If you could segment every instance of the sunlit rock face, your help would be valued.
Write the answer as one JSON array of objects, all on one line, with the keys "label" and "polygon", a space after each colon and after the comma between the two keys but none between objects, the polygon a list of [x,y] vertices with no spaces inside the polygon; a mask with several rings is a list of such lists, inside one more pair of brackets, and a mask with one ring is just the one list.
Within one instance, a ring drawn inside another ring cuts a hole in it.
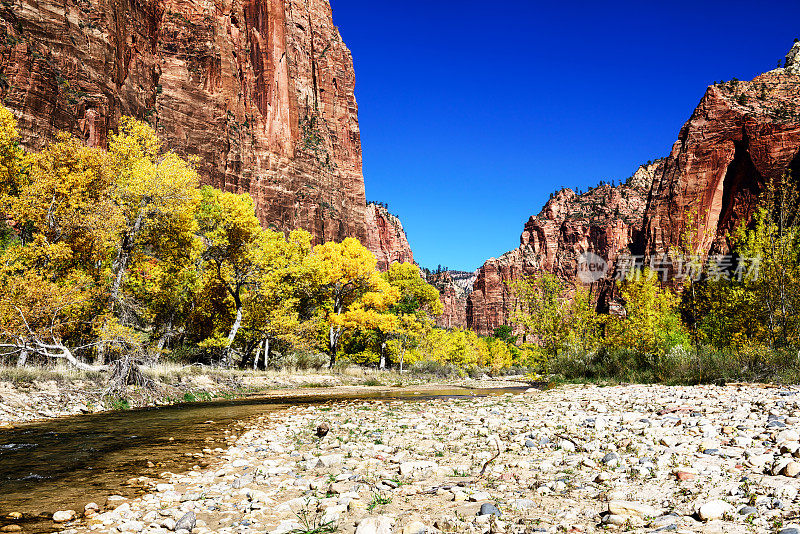
[{"label": "sunlit rock face", "polygon": [[697,253],[713,252],[724,253],[730,251],[729,232],[742,222],[750,219],[766,183],[786,173],[797,176],[800,168],[800,44],[796,42],[786,60],[786,67],[773,70],[750,81],[733,81],[709,87],[693,114],[681,130],[662,171],[654,181],[642,236],[643,252],[650,254],[661,253],[678,242],[682,233],[689,231],[699,235]]},{"label": "sunlit rock face", "polygon": [[683,128],[668,157],[641,167],[624,185],[615,187],[603,185],[580,196],[568,189],[555,193],[539,215],[531,218],[525,226],[519,248],[486,262],[481,268],[467,303],[467,325],[481,334],[491,334],[496,327],[506,324],[515,303],[507,283],[541,271],[554,273],[568,281],[575,282],[579,254],[593,252],[609,262],[609,270],[614,271],[616,258],[622,253],[657,257],[679,244],[683,235],[697,235],[695,253],[702,254],[730,252],[729,233],[739,225],[750,220],[767,182],[788,173],[800,179],[800,43],[795,43],[786,58],[784,66],[761,75],[750,81],[731,81],[710,86]]},{"label": "sunlit rock face", "polygon": [[6,105],[16,112],[25,146],[40,149],[61,130],[71,132],[94,146],[105,146],[122,115],[131,115],[152,123],[171,150],[200,157],[199,169],[203,182],[228,191],[248,193],[254,198],[258,217],[267,228],[310,230],[317,241],[352,237],[365,238],[365,199],[352,57],[333,23],[328,0],[141,0],[67,0],[63,2],[22,0],[4,4],[0,10],[2,22],[0,92]]},{"label": "sunlit rock face", "polygon": [[591,252],[607,261],[611,270],[619,254],[631,254],[631,244],[638,240],[647,201],[647,194],[653,179],[663,166],[663,159],[640,167],[626,183],[618,185],[603,184],[580,195],[568,188],[554,193],[539,214],[530,218],[524,227],[518,248],[499,257],[489,259],[478,271],[474,287],[467,300],[466,321],[469,328],[483,335],[491,335],[497,327],[507,324],[515,305],[510,283],[542,271],[550,272],[572,282],[576,281],[579,256],[585,252]]},{"label": "sunlit rock face", "polygon": [[401,222],[399,218],[389,212],[386,207],[373,203],[368,203],[365,213],[366,238],[364,242],[365,246],[376,256],[378,269],[385,272],[394,263],[414,263],[413,254]]},{"label": "sunlit rock face", "polygon": [[427,282],[437,288],[440,294],[440,300],[443,306],[442,314],[434,318],[436,325],[441,328],[452,329],[456,328],[463,329],[467,327],[467,299],[473,289],[473,285],[477,277],[477,272],[455,271],[446,270],[439,272],[431,272],[427,277]]}]

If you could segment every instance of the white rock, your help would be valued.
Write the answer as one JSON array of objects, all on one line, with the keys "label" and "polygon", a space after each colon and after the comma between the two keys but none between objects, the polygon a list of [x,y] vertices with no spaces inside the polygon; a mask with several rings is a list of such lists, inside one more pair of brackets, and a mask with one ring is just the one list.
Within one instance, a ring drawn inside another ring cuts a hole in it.
[{"label": "white rock", "polygon": [[322,456],[318,459],[324,467],[328,468],[339,465],[343,462],[343,454],[332,454],[330,455]]},{"label": "white rock", "polygon": [[780,487],[775,490],[775,496],[780,499],[789,503],[794,501],[798,494],[797,488],[787,485],[785,485]]},{"label": "white rock", "polygon": [[379,516],[377,517],[366,517],[360,521],[354,534],[392,534],[392,528],[394,520],[385,516]]},{"label": "white rock", "polygon": [[302,525],[295,520],[282,520],[276,528],[272,530],[269,534],[286,534],[297,531],[302,531]]},{"label": "white rock", "polygon": [[792,429],[786,429],[779,432],[776,437],[775,442],[779,444],[783,442],[796,442],[800,441],[800,434],[796,431]]},{"label": "white rock", "polygon": [[732,513],[734,509],[732,505],[722,500],[712,500],[700,506],[697,513],[700,519],[704,521],[710,521],[722,518],[725,514]]},{"label": "white rock", "polygon": [[423,523],[419,521],[413,521],[403,526],[402,534],[428,534],[433,531]]},{"label": "white rock", "polygon": [[412,461],[410,462],[404,462],[400,464],[399,469],[401,476],[407,477],[421,475],[425,474],[431,470],[436,468],[437,466],[436,462],[426,461]]},{"label": "white rock", "polygon": [[635,516],[642,517],[655,517],[659,515],[659,512],[653,507],[647,504],[629,501],[614,500],[608,503],[608,512],[613,515]]},{"label": "white rock", "polygon": [[65,510],[63,511],[58,511],[54,513],[52,518],[54,522],[58,523],[62,523],[74,520],[78,514],[73,510]]}]

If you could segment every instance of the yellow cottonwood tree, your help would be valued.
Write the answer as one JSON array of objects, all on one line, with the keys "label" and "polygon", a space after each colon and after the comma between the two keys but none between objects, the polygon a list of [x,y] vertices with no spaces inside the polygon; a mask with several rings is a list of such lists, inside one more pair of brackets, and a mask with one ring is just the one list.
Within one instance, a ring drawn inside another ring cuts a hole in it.
[{"label": "yellow cottonwood tree", "polygon": [[399,291],[400,297],[389,311],[398,318],[391,331],[378,330],[378,337],[381,343],[381,356],[380,367],[384,368],[386,364],[387,345],[393,338],[399,342],[393,344],[394,352],[399,354],[401,373],[403,368],[405,353],[410,344],[414,344],[418,339],[425,323],[430,322],[432,316],[440,315],[444,309],[439,297],[439,292],[421,277],[419,269],[415,264],[407,263],[395,263],[382,275],[388,282]]},{"label": "yellow cottonwood tree", "polygon": [[257,368],[262,354],[265,369],[269,364],[269,354],[274,341],[278,341],[294,346],[304,345],[307,338],[312,338],[318,327],[316,316],[306,317],[301,316],[303,299],[308,296],[314,273],[309,271],[309,264],[306,260],[312,250],[310,234],[303,230],[294,230],[286,239],[282,233],[265,230],[266,238],[263,245],[264,263],[250,302],[245,311],[243,331],[248,339],[255,344],[255,354],[253,360],[253,369]]},{"label": "yellow cottonwood tree", "polygon": [[0,105],[0,222],[5,222],[11,215],[11,200],[18,195],[28,178],[28,168],[31,162],[29,157],[19,145],[19,135],[15,118],[10,110]]},{"label": "yellow cottonwood tree", "polygon": [[209,279],[221,286],[232,300],[235,317],[223,344],[226,363],[231,364],[232,345],[242,324],[245,302],[255,290],[256,283],[262,275],[268,258],[270,244],[276,245],[275,233],[266,234],[255,215],[253,200],[250,196],[223,192],[205,185],[202,189],[202,200],[197,215],[203,246],[202,256]]},{"label": "yellow cottonwood tree", "polygon": [[143,252],[142,261],[170,261],[174,264],[186,263],[196,254],[197,248],[194,239],[197,225],[194,216],[200,202],[199,178],[192,162],[183,159],[173,152],[163,152],[162,145],[155,132],[148,124],[129,117],[122,117],[117,135],[113,135],[109,143],[110,169],[114,176],[114,196],[123,220],[117,251],[112,265],[113,275],[110,298],[113,307],[120,304],[120,294],[127,271],[136,254]]},{"label": "yellow cottonwood tree", "polygon": [[317,263],[318,289],[322,305],[326,311],[327,337],[327,348],[331,367],[335,365],[341,336],[346,330],[356,328],[384,328],[393,329],[395,319],[384,316],[389,307],[395,303],[399,297],[399,292],[388,283],[376,269],[377,262],[373,254],[354,238],[347,238],[340,243],[330,242],[315,246],[311,260]]},{"label": "yellow cottonwood tree", "polygon": [[[74,358],[67,346],[68,341],[87,340],[94,318],[101,309],[107,286],[105,272],[112,254],[119,222],[110,190],[112,178],[107,169],[103,152],[89,147],[66,135],[60,135],[58,141],[30,159],[29,179],[18,181],[18,188],[7,196],[7,206],[20,234],[3,252],[0,261],[0,321],[5,341],[18,346],[21,364],[29,354],[66,358],[76,365],[84,365]],[[5,164],[6,172],[16,164]]]}]

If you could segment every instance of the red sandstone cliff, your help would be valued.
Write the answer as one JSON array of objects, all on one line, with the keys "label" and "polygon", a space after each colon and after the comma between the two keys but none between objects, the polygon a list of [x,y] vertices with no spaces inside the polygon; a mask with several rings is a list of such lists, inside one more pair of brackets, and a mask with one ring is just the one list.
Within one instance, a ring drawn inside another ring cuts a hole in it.
[{"label": "red sandstone cliff", "polygon": [[729,252],[727,235],[740,221],[749,219],[766,182],[788,172],[800,175],[800,42],[795,44],[786,59],[785,67],[768,72],[750,81],[731,81],[710,86],[693,114],[681,130],[663,170],[655,181],[646,214],[642,248],[647,255],[661,253],[676,243],[686,228],[687,213],[696,221],[699,238],[698,252]]},{"label": "red sandstone cliff", "polygon": [[600,185],[580,195],[567,188],[554,194],[537,216],[531,217],[525,225],[520,240],[520,247],[497,258],[491,258],[479,269],[473,290],[468,297],[466,314],[467,326],[482,335],[489,335],[498,327],[505,324],[514,306],[514,300],[507,283],[541,271],[551,272],[569,280],[575,280],[579,255],[585,252],[593,252],[612,264],[619,253],[631,253],[630,246],[639,236],[647,200],[647,193],[655,175],[660,172],[664,160],[659,160],[654,163],[644,165],[624,184],[613,187],[607,184]]},{"label": "red sandstone cliff", "polygon": [[547,204],[539,216],[531,218],[525,226],[519,248],[486,262],[481,268],[467,304],[467,324],[481,334],[488,334],[506,321],[513,306],[513,296],[508,293],[507,282],[540,271],[554,272],[566,280],[576,281],[576,256],[583,251],[593,251],[613,264],[615,255],[624,250],[656,256],[678,244],[689,220],[695,219],[700,238],[697,253],[729,251],[728,232],[742,221],[749,221],[765,183],[788,172],[800,178],[800,43],[795,43],[786,58],[785,66],[746,82],[736,80],[711,86],[681,131],[668,157],[638,170],[625,186],[614,188],[603,186],[579,196],[569,190],[559,191]]},{"label": "red sandstone cliff", "polygon": [[3,3],[0,14],[0,97],[16,114],[25,145],[39,149],[60,130],[70,131],[95,146],[103,146],[122,114],[144,119],[156,127],[168,146],[183,154],[200,156],[202,181],[223,189],[252,194],[262,224],[282,229],[306,228],[319,240],[340,239],[347,236],[365,238],[364,191],[352,58],[333,23],[328,0],[227,0],[211,3],[194,0],[40,0]]},{"label": "red sandstone cliff", "polygon": [[378,261],[378,267],[382,272],[387,270],[392,263],[414,263],[413,254],[401,222],[398,217],[390,213],[384,206],[373,203],[369,203],[366,208],[365,216],[366,236],[364,244],[376,257]]}]

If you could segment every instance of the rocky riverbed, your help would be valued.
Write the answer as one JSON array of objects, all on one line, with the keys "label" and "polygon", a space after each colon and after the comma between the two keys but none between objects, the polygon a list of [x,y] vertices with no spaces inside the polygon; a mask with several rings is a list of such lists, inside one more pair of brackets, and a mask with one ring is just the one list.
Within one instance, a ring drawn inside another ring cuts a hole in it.
[{"label": "rocky riverbed", "polygon": [[250,533],[314,533],[335,532],[365,534],[443,532],[454,533],[593,532],[605,529],[648,532],[761,532],[800,533],[792,523],[797,520],[800,465],[800,388],[743,386],[671,387],[660,386],[572,387],[492,397],[439,399],[410,402],[363,401],[296,407],[252,420],[242,433],[230,436],[229,448],[206,449],[203,454],[211,466],[181,474],[163,473],[158,480],[140,479],[146,494],[131,500],[110,496],[107,502],[57,514],[55,527],[69,534],[88,532],[167,534]]}]

